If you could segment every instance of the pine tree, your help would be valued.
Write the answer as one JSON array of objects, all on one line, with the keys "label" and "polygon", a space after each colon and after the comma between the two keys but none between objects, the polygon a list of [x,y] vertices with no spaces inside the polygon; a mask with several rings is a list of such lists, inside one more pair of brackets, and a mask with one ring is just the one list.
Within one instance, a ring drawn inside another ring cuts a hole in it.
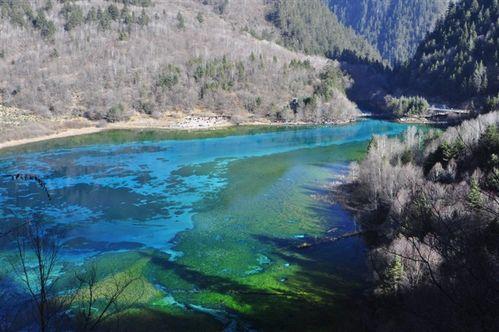
[{"label": "pine tree", "polygon": [[181,12],[178,12],[177,17],[177,28],[181,30],[185,29],[185,20]]},{"label": "pine tree", "polygon": [[487,79],[487,70],[482,61],[475,63],[475,68],[472,77],[471,83],[474,90],[477,94],[481,93],[485,91],[486,91],[488,82]]},{"label": "pine tree", "polygon": [[468,195],[468,201],[473,208],[480,208],[482,201],[480,190],[477,180],[473,177],[470,184],[470,189]]}]

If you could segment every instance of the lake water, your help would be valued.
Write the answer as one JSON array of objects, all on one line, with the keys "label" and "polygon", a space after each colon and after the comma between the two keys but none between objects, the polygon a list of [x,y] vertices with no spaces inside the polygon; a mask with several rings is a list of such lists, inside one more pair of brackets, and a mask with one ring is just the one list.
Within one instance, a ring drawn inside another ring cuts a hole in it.
[{"label": "lake water", "polygon": [[[361,238],[351,238],[306,249],[296,247],[310,237],[342,234],[356,229],[354,219],[340,207],[318,199],[328,182],[347,174],[349,163],[362,157],[373,134],[397,135],[406,130],[406,125],[374,120],[366,120],[343,126],[300,128],[241,128],[192,133],[156,131],[114,131],[35,144],[7,151],[0,155],[0,174],[32,173],[45,180],[51,199],[34,183],[14,181],[7,177],[0,178],[0,229],[4,232],[21,220],[39,220],[45,231],[59,245],[57,273],[68,285],[73,274],[91,265],[96,266],[100,283],[104,284],[117,275],[131,273],[140,276],[140,284],[127,289],[138,309],[129,312],[129,321],[134,330],[163,328],[181,330],[260,329],[327,330],[340,325],[347,308],[346,303],[366,286],[365,249]],[[22,299],[26,294],[18,279],[7,267],[15,252],[12,236],[2,236],[0,240],[0,265],[6,267],[0,276],[2,287]]]}]

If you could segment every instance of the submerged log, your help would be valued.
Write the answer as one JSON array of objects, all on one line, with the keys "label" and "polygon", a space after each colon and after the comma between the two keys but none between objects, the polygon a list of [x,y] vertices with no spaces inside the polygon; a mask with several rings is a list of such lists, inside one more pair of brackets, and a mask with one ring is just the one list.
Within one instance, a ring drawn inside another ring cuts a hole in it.
[{"label": "submerged log", "polygon": [[356,231],[354,232],[349,232],[337,237],[328,236],[308,239],[308,240],[297,245],[298,250],[299,249],[307,249],[312,247],[313,246],[321,244],[329,243],[348,238],[364,234],[366,232],[362,231]]}]

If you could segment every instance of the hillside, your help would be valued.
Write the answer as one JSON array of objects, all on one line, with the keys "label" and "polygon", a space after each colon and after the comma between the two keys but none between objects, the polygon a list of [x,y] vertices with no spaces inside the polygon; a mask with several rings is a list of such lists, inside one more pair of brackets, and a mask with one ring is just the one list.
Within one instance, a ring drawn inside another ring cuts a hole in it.
[{"label": "hillside", "polygon": [[440,98],[454,103],[472,100],[478,101],[489,98],[489,108],[493,108],[494,99],[499,91],[498,74],[498,67],[499,55],[497,47],[499,32],[497,28],[497,22],[499,18],[499,7],[496,0],[464,0],[456,4],[451,5],[445,19],[439,22],[434,30],[421,44],[406,70],[407,77],[406,81],[410,86],[427,95]]},{"label": "hillside", "polygon": [[432,30],[438,18],[444,14],[450,0],[326,0],[341,22],[352,28],[374,45],[384,58],[393,64],[403,62],[409,59],[415,52],[419,43],[423,40],[427,32]]},{"label": "hillside", "polygon": [[499,245],[498,203],[499,177],[499,112],[490,112],[441,132],[424,132],[411,127],[402,138],[373,137],[364,161],[352,166],[353,183],[348,185],[348,204],[356,209],[364,231],[369,234],[370,261],[377,288],[362,311],[369,320],[368,326],[376,326],[379,331],[496,331],[499,325],[497,318],[499,298],[495,285],[497,281]]},{"label": "hillside", "polygon": [[322,0],[274,0],[270,2],[269,8],[268,18],[279,30],[282,36],[281,41],[284,45],[292,49],[303,51],[310,54],[319,54],[334,58],[339,58],[347,56],[374,61],[380,61],[381,57],[374,47],[371,46],[365,39],[358,35],[351,29],[344,26]]},{"label": "hillside", "polygon": [[1,0],[0,4],[2,19],[0,23],[0,101],[3,105],[27,110],[44,118],[62,118],[84,117],[92,121],[101,120],[113,122],[126,120],[134,114],[157,118],[176,112],[224,116],[237,123],[263,118],[275,121],[295,121],[318,122],[349,119],[356,111],[354,106],[343,94],[350,81],[338,68],[337,64],[322,57],[308,56],[290,50],[257,36],[263,34],[271,36],[280,34],[265,18],[268,8],[263,0],[234,0],[229,2],[188,0],[142,1],[15,1]]}]

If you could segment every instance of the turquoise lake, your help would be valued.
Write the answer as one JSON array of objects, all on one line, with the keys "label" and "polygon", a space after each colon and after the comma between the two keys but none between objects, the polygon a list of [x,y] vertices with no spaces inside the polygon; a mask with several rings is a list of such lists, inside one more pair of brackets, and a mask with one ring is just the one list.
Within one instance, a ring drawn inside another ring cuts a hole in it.
[{"label": "turquoise lake", "polygon": [[[129,287],[130,296],[134,296],[134,306],[126,314],[134,331],[161,327],[167,330],[287,330],[327,330],[341,326],[350,302],[366,285],[365,247],[362,238],[352,238],[302,249],[297,246],[306,239],[328,235],[337,236],[357,229],[354,218],[339,206],[323,200],[328,184],[348,174],[349,162],[362,158],[373,135],[397,135],[407,129],[407,125],[375,120],[364,120],[348,125],[323,127],[285,128],[233,128],[213,131],[187,132],[152,131],[113,131],[34,144],[0,153],[0,198],[0,231],[5,232],[23,220],[37,219],[59,247],[57,270],[59,290],[63,292],[72,274],[91,265],[96,266],[102,288],[113,277],[125,272],[136,274],[140,279],[140,286]],[[0,238],[1,283],[21,300],[27,296],[21,284],[8,268],[8,261],[16,254],[12,235]],[[8,176],[19,173],[35,174],[45,181],[51,200],[36,183],[13,180]]]}]

